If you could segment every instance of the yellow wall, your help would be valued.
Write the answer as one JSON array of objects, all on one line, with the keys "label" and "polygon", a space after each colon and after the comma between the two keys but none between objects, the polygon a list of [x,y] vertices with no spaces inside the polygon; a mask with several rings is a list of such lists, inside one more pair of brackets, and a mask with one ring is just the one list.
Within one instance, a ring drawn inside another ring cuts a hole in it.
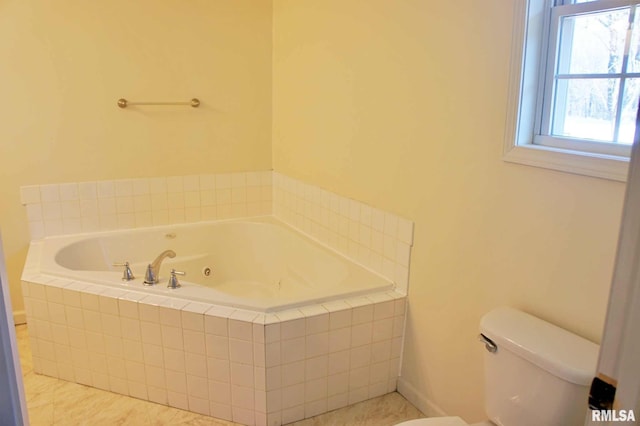
[{"label": "yellow wall", "polygon": [[[20,185],[140,177],[182,175],[229,171],[266,170],[271,168],[271,61],[272,9],[270,0],[162,0],[106,0],[82,2],[68,0],[0,1],[0,189],[0,221],[8,264],[14,311],[23,309],[19,286],[19,279],[29,240],[25,212],[19,201]],[[198,110],[188,107],[151,107],[121,110],[115,105],[119,97],[142,101],[202,99],[202,106]]]},{"label": "yellow wall", "polygon": [[345,0],[274,0],[273,79],[273,169],[415,220],[415,236],[409,294],[410,305],[402,377],[427,400],[446,412],[475,422],[483,418],[482,346],[476,342],[480,315],[497,306],[511,304],[596,341],[600,338],[615,252],[624,188],[621,183],[506,163],[501,159],[505,126],[510,39],[513,22],[512,1]]},{"label": "yellow wall", "polygon": [[[272,165],[278,171],[412,219],[417,224],[409,296],[410,306],[402,377],[437,407],[472,421],[482,419],[482,348],[475,340],[480,315],[503,303],[519,307],[596,341],[600,338],[616,243],[624,184],[506,163],[501,161],[513,2],[501,0],[438,2],[426,0],[274,0],[273,13],[270,0],[110,1],[5,1],[0,3],[0,118],[0,215],[15,310],[22,309],[18,281],[28,243],[26,215],[19,203],[18,186],[40,183],[267,169]],[[193,96],[202,98],[202,108],[144,108],[121,111],[114,104],[119,96],[137,100],[187,99]]]}]

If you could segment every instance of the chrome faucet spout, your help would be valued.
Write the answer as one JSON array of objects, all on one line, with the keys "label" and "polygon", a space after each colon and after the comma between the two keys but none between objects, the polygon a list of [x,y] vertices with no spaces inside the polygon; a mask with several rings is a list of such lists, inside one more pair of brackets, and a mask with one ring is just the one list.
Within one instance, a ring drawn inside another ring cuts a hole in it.
[{"label": "chrome faucet spout", "polygon": [[173,259],[177,254],[172,250],[165,250],[156,257],[153,262],[148,265],[147,270],[145,275],[144,284],[151,285],[156,284],[159,280],[159,275],[160,267],[164,259],[168,257]]}]

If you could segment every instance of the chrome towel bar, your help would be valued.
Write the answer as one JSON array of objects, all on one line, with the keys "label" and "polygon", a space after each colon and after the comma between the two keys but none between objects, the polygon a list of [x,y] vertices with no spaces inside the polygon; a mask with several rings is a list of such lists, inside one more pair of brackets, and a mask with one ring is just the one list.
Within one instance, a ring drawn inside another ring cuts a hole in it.
[{"label": "chrome towel bar", "polygon": [[196,108],[200,106],[200,100],[196,98],[191,99],[190,101],[184,102],[132,102],[120,97],[120,99],[116,102],[119,107],[124,109],[128,106],[142,105],[159,106],[185,105],[192,106],[190,107]]}]

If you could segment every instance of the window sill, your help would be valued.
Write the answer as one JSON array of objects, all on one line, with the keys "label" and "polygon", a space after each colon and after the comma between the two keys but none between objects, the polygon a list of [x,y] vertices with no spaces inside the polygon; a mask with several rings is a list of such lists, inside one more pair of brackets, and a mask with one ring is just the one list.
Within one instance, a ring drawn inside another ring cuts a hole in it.
[{"label": "window sill", "polygon": [[509,147],[503,157],[504,161],[583,175],[619,181],[626,183],[629,163],[629,158],[600,154],[594,154],[536,145],[528,144]]}]

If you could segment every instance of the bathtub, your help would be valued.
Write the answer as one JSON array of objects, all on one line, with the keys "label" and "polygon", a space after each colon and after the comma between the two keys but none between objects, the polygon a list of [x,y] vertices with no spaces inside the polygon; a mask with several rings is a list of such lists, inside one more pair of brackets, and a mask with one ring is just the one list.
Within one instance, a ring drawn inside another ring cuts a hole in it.
[{"label": "bathtub", "polygon": [[[31,243],[21,281],[34,361],[35,372],[247,425],[278,425],[300,420],[396,390],[404,327],[406,296],[395,290],[394,283],[304,236],[272,216],[256,218],[44,238]],[[162,251],[171,249],[177,255],[162,262],[159,284],[143,286],[145,267]],[[184,272],[179,289],[166,287],[171,268]],[[122,281],[123,269],[112,264],[129,262],[136,279]]]},{"label": "bathtub", "polygon": [[[157,294],[263,312],[271,312],[368,293],[393,289],[393,283],[336,254],[306,238],[271,216],[252,220],[228,221],[100,233],[93,235],[51,237],[34,244],[31,249],[41,250],[41,271],[49,275]],[[160,284],[152,286],[143,286],[146,267],[160,252],[170,249],[176,252],[176,258],[165,258],[160,269]],[[167,289],[170,269],[186,273],[179,289]],[[135,277],[133,281],[122,281],[123,269],[112,264],[129,262]]]}]

